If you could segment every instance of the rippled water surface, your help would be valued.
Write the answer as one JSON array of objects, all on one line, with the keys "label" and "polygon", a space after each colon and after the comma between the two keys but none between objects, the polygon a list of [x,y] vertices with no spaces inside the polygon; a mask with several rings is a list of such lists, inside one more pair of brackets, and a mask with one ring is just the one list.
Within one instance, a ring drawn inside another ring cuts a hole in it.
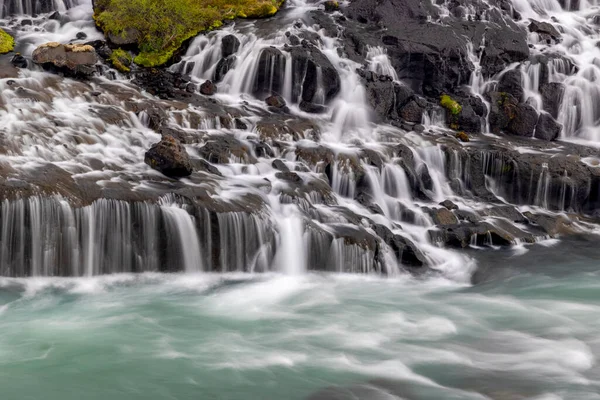
[{"label": "rippled water surface", "polygon": [[117,275],[82,279],[2,279],[0,288],[0,385],[3,399],[129,399],[505,399],[600,399],[600,372],[596,364],[600,349],[600,268],[597,262],[600,253],[586,241],[561,243],[546,247],[538,245],[519,258],[507,253],[490,254],[497,262],[492,264],[476,254],[481,266],[476,285],[464,284],[433,277],[418,280],[406,277],[389,279],[367,276],[310,274],[301,276],[269,275],[208,275],[172,274]]}]

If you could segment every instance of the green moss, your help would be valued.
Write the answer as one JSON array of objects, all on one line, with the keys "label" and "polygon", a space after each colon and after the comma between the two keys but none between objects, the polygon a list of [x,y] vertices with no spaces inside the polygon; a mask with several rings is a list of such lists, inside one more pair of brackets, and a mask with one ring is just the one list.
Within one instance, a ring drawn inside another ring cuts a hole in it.
[{"label": "green moss", "polygon": [[462,107],[458,102],[454,100],[449,96],[445,94],[441,96],[440,101],[440,105],[446,109],[453,115],[458,115],[462,111]]},{"label": "green moss", "polygon": [[133,61],[131,55],[127,52],[121,49],[117,49],[112,52],[110,59],[113,66],[118,70],[122,72],[131,72],[129,67]]},{"label": "green moss", "polygon": [[14,48],[14,38],[4,31],[5,30],[0,29],[0,54],[4,54],[9,52],[13,50]]},{"label": "green moss", "polygon": [[195,36],[201,32],[221,27],[224,20],[236,18],[258,18],[271,16],[276,13],[284,0],[127,0],[97,0],[95,4],[94,17],[97,25],[106,33],[122,36],[126,29],[135,29],[140,33],[138,41],[139,53],[134,60],[136,64],[146,67],[152,67],[161,65],[167,62],[185,41]]}]

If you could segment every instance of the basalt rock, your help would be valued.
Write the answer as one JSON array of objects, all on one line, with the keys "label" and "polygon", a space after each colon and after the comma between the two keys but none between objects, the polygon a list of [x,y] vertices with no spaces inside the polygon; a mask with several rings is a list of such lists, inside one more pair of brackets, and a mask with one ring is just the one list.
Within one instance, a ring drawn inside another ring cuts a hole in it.
[{"label": "basalt rock", "polygon": [[507,128],[509,133],[518,136],[529,137],[533,137],[538,118],[537,110],[531,106],[522,102],[514,108],[514,116],[511,118]]},{"label": "basalt rock", "polygon": [[212,81],[208,80],[206,81],[200,85],[200,93],[207,96],[211,96],[215,94],[217,91],[217,87]]},{"label": "basalt rock", "polygon": [[536,124],[534,137],[542,140],[551,141],[556,140],[559,136],[562,130],[562,126],[548,113],[541,113]]},{"label": "basalt rock", "polygon": [[227,58],[237,52],[240,46],[240,41],[235,35],[230,34],[225,36],[221,39],[221,43],[222,47],[221,50],[223,58]]},{"label": "basalt rock", "polygon": [[[307,102],[319,102],[319,100],[326,103],[333,99],[339,92],[341,87],[340,78],[337,71],[326,56],[316,47],[310,44],[307,44],[299,46],[295,46],[290,49],[292,64],[292,98],[301,100]],[[323,99],[317,99],[317,93],[320,86],[323,90]]]},{"label": "basalt rock", "polygon": [[555,82],[552,82],[541,85],[540,91],[542,98],[542,102],[544,110],[550,114],[553,118],[557,118],[564,94],[565,90],[565,87],[563,83]]},{"label": "basalt rock", "polygon": [[282,93],[284,81],[283,73],[286,60],[280,50],[273,47],[268,47],[263,49],[259,57],[256,76],[255,75],[253,86],[253,93],[256,97],[260,97],[264,98],[273,92],[278,93]]},{"label": "basalt rock", "polygon": [[172,137],[164,137],[160,142],[155,144],[146,152],[144,161],[152,168],[162,173],[166,176],[173,178],[180,178],[188,176],[192,174],[192,168],[189,157],[183,145],[176,139]]},{"label": "basalt rock", "polygon": [[34,62],[41,65],[45,68],[59,71],[67,75],[81,77],[89,76],[94,73],[97,60],[97,55],[94,47],[88,45],[74,44],[68,44],[64,45],[56,42],[51,42],[42,45],[35,49],[32,56]]},{"label": "basalt rock", "polygon": [[513,97],[519,101],[522,101],[524,97],[524,91],[522,86],[522,82],[521,73],[519,69],[513,69],[506,72],[500,77],[497,89],[498,92],[511,94]]}]

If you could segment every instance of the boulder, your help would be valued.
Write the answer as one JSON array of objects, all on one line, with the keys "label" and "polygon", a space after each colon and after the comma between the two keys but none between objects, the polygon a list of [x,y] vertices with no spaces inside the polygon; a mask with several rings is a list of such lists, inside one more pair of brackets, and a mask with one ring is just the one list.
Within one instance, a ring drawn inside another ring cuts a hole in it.
[{"label": "boulder", "polygon": [[539,117],[535,130],[534,137],[538,139],[549,141],[555,140],[559,137],[562,130],[562,125],[559,124],[550,114],[542,112]]},{"label": "boulder", "polygon": [[280,50],[274,47],[267,47],[261,51],[254,79],[252,92],[258,98],[267,96],[274,92],[277,93],[282,93],[284,79],[286,60]]},{"label": "boulder", "polygon": [[533,137],[538,118],[537,111],[530,104],[520,103],[514,109],[514,115],[508,125],[508,132],[516,136],[529,137]]},{"label": "boulder", "polygon": [[232,69],[235,64],[236,60],[236,56],[234,55],[228,56],[230,57],[220,59],[215,69],[214,78],[214,82],[220,82],[224,77],[230,69]]},{"label": "boulder", "polygon": [[[329,60],[316,46],[304,43],[305,45],[292,47],[290,51],[292,62],[292,98],[308,102],[327,103],[333,99],[339,92],[341,86],[339,74]],[[317,94],[321,87],[324,99],[318,99]],[[278,91],[274,87],[273,91]]]},{"label": "boulder", "polygon": [[271,95],[265,99],[265,103],[270,107],[272,107],[280,109],[286,107],[286,102],[284,98],[283,100],[283,97],[279,95]]},{"label": "boulder", "polygon": [[35,49],[32,56],[34,62],[41,65],[46,68],[59,70],[59,71],[72,76],[88,76],[94,73],[97,60],[96,50],[91,45],[75,44],[62,44],[55,42],[51,42],[42,45]]},{"label": "boulder", "polygon": [[217,91],[217,87],[212,81],[208,80],[205,81],[205,82],[200,85],[200,93],[207,96],[211,96],[215,94]]},{"label": "boulder", "polygon": [[237,52],[240,46],[240,41],[235,35],[230,34],[225,36],[221,39],[221,43],[222,47],[221,50],[223,58],[227,58]]},{"label": "boulder", "polygon": [[108,32],[107,37],[108,41],[116,47],[137,47],[137,44],[140,38],[140,33],[137,29],[133,28],[125,28],[121,34],[115,34],[111,32]]},{"label": "boulder", "polygon": [[385,226],[378,224],[373,224],[372,228],[375,232],[392,250],[398,262],[403,265],[410,267],[422,267],[428,264],[424,255],[413,242],[403,236],[394,233]]},{"label": "boulder", "polygon": [[17,54],[13,56],[11,60],[11,64],[15,67],[20,68],[27,68],[28,64],[27,60],[21,54],[17,53]]},{"label": "boulder", "polygon": [[301,110],[308,113],[315,114],[319,114],[327,112],[327,107],[323,105],[311,103],[312,102],[301,101],[299,105],[300,110]]},{"label": "boulder", "polygon": [[424,109],[414,100],[410,100],[405,106],[401,108],[399,117],[408,122],[415,123],[421,123],[422,121]]},{"label": "boulder", "polygon": [[524,97],[524,91],[522,86],[522,82],[521,71],[517,69],[513,69],[506,72],[500,77],[497,88],[497,91],[501,93],[506,93],[510,94],[519,101],[522,101]]},{"label": "boulder", "polygon": [[528,27],[529,31],[538,33],[544,39],[551,39],[557,42],[561,40],[561,35],[559,31],[551,24],[547,22],[540,22],[532,19]]},{"label": "boulder", "polygon": [[155,144],[146,152],[144,161],[152,168],[162,173],[166,176],[177,179],[188,176],[192,174],[192,168],[189,156],[186,151],[184,146],[175,138],[168,136]]},{"label": "boulder", "polygon": [[555,82],[550,82],[541,85],[540,90],[542,101],[543,109],[550,114],[553,118],[557,118],[565,91],[565,87],[563,83]]},{"label": "boulder", "polygon": [[489,120],[490,128],[493,133],[499,133],[507,128],[512,119],[514,118],[518,101],[511,95],[507,93],[491,92],[486,94],[490,103],[491,109],[489,115]]}]

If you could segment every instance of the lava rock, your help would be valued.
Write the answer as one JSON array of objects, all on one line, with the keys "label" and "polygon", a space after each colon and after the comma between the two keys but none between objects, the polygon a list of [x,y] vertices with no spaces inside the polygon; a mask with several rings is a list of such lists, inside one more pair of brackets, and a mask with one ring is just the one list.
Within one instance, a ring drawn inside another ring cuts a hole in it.
[{"label": "lava rock", "polygon": [[423,116],[424,109],[414,100],[410,100],[400,111],[400,118],[408,122],[417,123],[421,123]]},{"label": "lava rock", "polygon": [[[315,46],[310,44],[292,47],[290,51],[292,62],[292,98],[299,99],[309,102],[315,102],[315,98],[319,89],[319,85],[323,89],[324,99],[326,104],[334,98],[339,92],[341,87],[341,83],[339,75],[337,71],[326,56]],[[274,91],[280,92],[274,88]]]},{"label": "lava rock", "polygon": [[538,118],[537,110],[530,105],[523,103],[516,105],[514,111],[514,115],[508,125],[508,132],[516,136],[533,137]]},{"label": "lava rock", "polygon": [[240,46],[240,40],[235,36],[231,34],[224,36],[221,40],[222,50],[221,48],[223,58],[227,58],[237,52]]},{"label": "lava rock", "polygon": [[513,69],[506,72],[500,77],[497,89],[498,92],[511,94],[514,97],[519,101],[522,101],[524,97],[524,91],[522,86],[522,82],[521,71],[517,69]]},{"label": "lava rock", "polygon": [[211,96],[215,94],[217,90],[217,86],[211,81],[210,80],[206,80],[205,82],[200,85],[200,93],[207,96]]},{"label": "lava rock", "polygon": [[562,130],[562,126],[548,113],[541,113],[538,120],[535,130],[534,138],[535,137],[542,140],[550,141],[554,141],[559,137]]},{"label": "lava rock", "polygon": [[272,47],[267,47],[261,51],[259,58],[257,69],[253,84],[253,94],[258,98],[270,95],[272,92],[281,93],[283,88],[286,59],[279,49]]},{"label": "lava rock", "polygon": [[543,105],[543,109],[550,114],[553,118],[557,118],[564,94],[565,90],[565,87],[563,83],[555,82],[552,82],[541,85],[540,90]]},{"label": "lava rock", "polygon": [[279,109],[286,107],[286,102],[284,98],[283,100],[283,97],[279,95],[271,95],[265,99],[265,103],[270,107],[273,107]]},{"label": "lava rock", "polygon": [[37,64],[49,69],[55,69],[68,75],[77,76],[88,76],[94,73],[97,60],[97,55],[95,49],[91,45],[73,44],[68,44],[64,45],[56,42],[51,42],[42,45],[35,49],[32,55],[33,61]]},{"label": "lava rock", "polygon": [[499,133],[507,128],[509,124],[515,116],[516,112],[516,108],[518,104],[518,100],[511,95],[507,93],[492,92],[487,94],[491,107],[489,117],[490,128],[493,133]]},{"label": "lava rock", "polygon": [[319,114],[327,112],[327,108],[326,106],[312,103],[311,102],[301,101],[299,105],[300,110],[301,110],[308,113],[315,114]]},{"label": "lava rock", "polygon": [[155,144],[146,152],[144,161],[152,168],[162,173],[166,176],[177,179],[188,176],[192,174],[192,168],[189,157],[183,145],[175,138],[167,136],[163,138],[160,142]]},{"label": "lava rock", "polygon": [[17,53],[17,54],[13,56],[10,62],[15,67],[24,69],[27,68],[28,64],[27,60],[21,54]]}]

